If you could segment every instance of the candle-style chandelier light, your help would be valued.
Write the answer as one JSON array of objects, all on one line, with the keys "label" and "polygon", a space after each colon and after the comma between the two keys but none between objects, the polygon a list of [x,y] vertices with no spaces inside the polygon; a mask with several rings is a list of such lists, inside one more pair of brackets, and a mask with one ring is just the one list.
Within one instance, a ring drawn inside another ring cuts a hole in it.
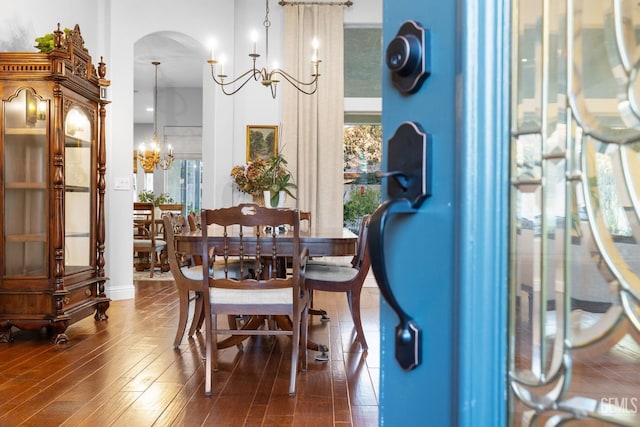
[{"label": "candle-style chandelier light", "polygon": [[[266,14],[263,23],[265,30],[265,43],[266,49],[265,62],[265,66],[259,69],[257,67],[257,59],[261,56],[257,51],[257,33],[252,34],[252,49],[249,55],[252,61],[252,68],[232,80],[224,80],[228,77],[224,72],[224,66],[223,61],[216,59],[213,47],[211,53],[211,58],[207,61],[211,66],[212,80],[220,86],[224,94],[229,95],[233,95],[243,88],[247,82],[251,80],[260,81],[263,86],[270,88],[271,94],[274,100],[276,96],[278,83],[283,79],[288,82],[295,88],[302,93],[309,95],[314,94],[317,90],[320,60],[318,56],[318,42],[315,37],[312,44],[314,50],[311,59],[312,69],[311,80],[307,82],[302,81],[281,69],[274,63],[272,69],[269,71],[269,28],[271,24],[269,17],[269,1],[265,0],[266,7]],[[219,68],[215,65],[220,64]]]},{"label": "candle-style chandelier light", "polygon": [[174,158],[173,153],[173,149],[170,144],[164,143],[160,144],[158,136],[157,125],[157,98],[158,86],[157,82],[158,66],[160,62],[154,60],[151,64],[155,66],[155,71],[153,119],[154,132],[151,142],[147,143],[141,143],[138,150],[138,159],[145,173],[152,173],[154,168],[160,168],[164,170],[170,169],[173,163]]}]

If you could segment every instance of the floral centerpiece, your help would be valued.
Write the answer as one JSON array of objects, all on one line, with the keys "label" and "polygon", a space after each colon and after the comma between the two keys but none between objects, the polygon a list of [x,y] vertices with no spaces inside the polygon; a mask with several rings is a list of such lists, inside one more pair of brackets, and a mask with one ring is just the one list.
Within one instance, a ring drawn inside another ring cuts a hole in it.
[{"label": "floral centerpiece", "polygon": [[230,175],[238,189],[242,192],[249,194],[255,198],[261,198],[268,190],[270,193],[270,205],[277,205],[281,192],[295,199],[295,197],[291,190],[297,188],[293,181],[290,171],[286,168],[287,162],[282,154],[277,154],[267,160],[258,158],[243,165],[237,165],[232,168]]},{"label": "floral centerpiece", "polygon": [[263,192],[268,189],[268,175],[267,173],[268,165],[266,161],[260,158],[249,162],[244,165],[237,165],[233,167],[230,174],[238,189],[243,192],[255,197],[262,196]]}]

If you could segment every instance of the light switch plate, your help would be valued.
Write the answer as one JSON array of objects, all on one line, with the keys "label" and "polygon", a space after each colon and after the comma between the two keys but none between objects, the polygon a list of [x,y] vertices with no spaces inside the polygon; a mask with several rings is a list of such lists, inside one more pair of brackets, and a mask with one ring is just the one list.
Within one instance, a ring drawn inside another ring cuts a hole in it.
[{"label": "light switch plate", "polygon": [[114,189],[117,190],[130,190],[131,188],[131,181],[129,177],[116,177],[114,180]]}]

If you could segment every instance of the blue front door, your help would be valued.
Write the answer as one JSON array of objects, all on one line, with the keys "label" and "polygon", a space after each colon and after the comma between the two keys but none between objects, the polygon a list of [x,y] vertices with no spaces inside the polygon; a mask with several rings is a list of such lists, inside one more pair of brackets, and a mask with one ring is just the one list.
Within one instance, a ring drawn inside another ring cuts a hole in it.
[{"label": "blue front door", "polygon": [[[395,302],[381,302],[381,327],[380,426],[504,426],[506,413],[506,358],[508,194],[508,43],[504,42],[508,29],[508,13],[494,1],[455,2],[447,1],[384,0],[383,46],[386,50],[383,83],[384,170],[389,173],[384,184],[384,203],[374,217],[373,225],[384,228],[372,231],[377,253],[372,253],[376,277],[385,276]],[[426,178],[413,189],[417,177],[408,176],[420,169],[423,159]],[[410,320],[409,328],[397,329],[400,320]],[[415,169],[407,174],[393,169],[404,167]],[[424,52],[415,44],[416,39],[425,43]],[[414,69],[425,67],[423,78]],[[401,308],[400,317],[393,308]]]}]

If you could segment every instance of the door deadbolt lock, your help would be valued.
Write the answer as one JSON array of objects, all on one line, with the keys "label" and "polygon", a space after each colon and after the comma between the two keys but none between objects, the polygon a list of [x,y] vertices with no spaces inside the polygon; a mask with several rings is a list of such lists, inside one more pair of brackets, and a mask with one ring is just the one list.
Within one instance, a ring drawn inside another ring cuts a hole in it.
[{"label": "door deadbolt lock", "polygon": [[409,20],[402,25],[394,39],[388,44],[386,52],[386,62],[387,66],[391,72],[391,78],[394,85],[398,90],[404,94],[412,94],[418,91],[425,80],[430,74],[430,58],[429,53],[430,33],[417,23],[415,21]]}]

